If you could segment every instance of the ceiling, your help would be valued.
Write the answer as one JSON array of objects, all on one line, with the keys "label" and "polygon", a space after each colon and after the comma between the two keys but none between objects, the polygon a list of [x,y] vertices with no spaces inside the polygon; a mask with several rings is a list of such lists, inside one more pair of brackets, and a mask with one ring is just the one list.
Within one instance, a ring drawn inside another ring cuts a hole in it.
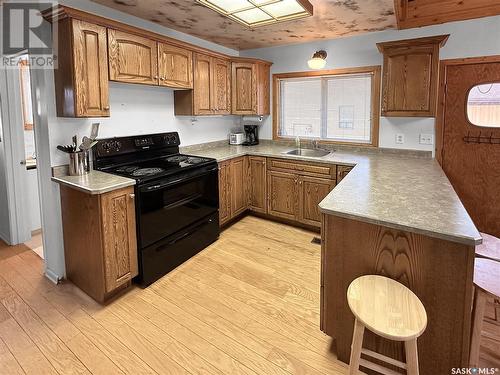
[{"label": "ceiling", "polygon": [[107,6],[162,25],[233,49],[240,50],[307,42],[324,39],[329,39],[388,29],[396,29],[397,25],[393,0],[310,0],[314,7],[314,15],[311,17],[250,29],[226,17],[191,0],[91,0]]}]

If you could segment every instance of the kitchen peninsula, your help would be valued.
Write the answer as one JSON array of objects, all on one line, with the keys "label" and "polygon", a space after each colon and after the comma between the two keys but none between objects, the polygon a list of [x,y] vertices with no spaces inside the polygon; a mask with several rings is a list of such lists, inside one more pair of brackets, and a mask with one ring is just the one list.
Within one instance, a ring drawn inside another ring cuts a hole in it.
[{"label": "kitchen peninsula", "polygon": [[[349,283],[357,277],[367,274],[381,274],[392,278],[404,284],[414,291],[426,307],[429,323],[425,332],[419,340],[419,352],[422,373],[445,373],[452,367],[466,365],[468,358],[471,320],[472,284],[475,245],[482,243],[480,235],[436,160],[407,152],[367,150],[341,148],[320,159],[286,154],[292,147],[274,142],[267,142],[258,146],[248,147],[226,145],[199,149],[189,147],[185,152],[216,159],[220,162],[247,156],[284,159],[297,162],[305,161],[354,167],[319,204],[322,220],[321,329],[336,340],[338,359],[348,363],[354,319],[347,304],[346,293]],[[403,347],[368,334],[365,339],[366,347],[403,360]]]}]

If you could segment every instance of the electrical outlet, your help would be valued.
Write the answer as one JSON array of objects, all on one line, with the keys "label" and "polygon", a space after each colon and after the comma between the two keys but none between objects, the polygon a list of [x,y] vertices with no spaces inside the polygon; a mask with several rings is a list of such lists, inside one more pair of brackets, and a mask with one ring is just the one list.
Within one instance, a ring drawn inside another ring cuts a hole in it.
[{"label": "electrical outlet", "polygon": [[431,134],[420,134],[419,141],[420,144],[425,145],[432,145],[433,143],[433,135]]},{"label": "electrical outlet", "polygon": [[396,144],[404,144],[405,138],[404,139],[404,135],[405,134],[400,133],[396,134]]}]

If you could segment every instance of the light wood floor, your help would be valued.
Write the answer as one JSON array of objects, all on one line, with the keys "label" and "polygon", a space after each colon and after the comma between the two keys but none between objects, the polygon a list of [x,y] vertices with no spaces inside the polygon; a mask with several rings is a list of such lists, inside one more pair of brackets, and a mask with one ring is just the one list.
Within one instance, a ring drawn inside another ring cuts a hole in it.
[{"label": "light wood floor", "polygon": [[134,288],[106,307],[99,306],[70,283],[55,286],[43,276],[43,263],[39,257],[25,246],[7,247],[0,245],[0,374],[184,374],[347,374],[347,366],[337,361],[332,347],[332,340],[319,331],[319,283],[320,247],[310,243],[313,233],[252,217],[246,217],[222,233],[220,240],[147,289]]}]

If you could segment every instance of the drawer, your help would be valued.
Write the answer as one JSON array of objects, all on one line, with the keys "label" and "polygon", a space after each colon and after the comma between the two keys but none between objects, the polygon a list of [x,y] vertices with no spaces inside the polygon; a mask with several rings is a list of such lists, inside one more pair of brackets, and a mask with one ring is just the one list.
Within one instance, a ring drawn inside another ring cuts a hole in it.
[{"label": "drawer", "polygon": [[310,176],[327,178],[336,179],[336,166],[334,165],[314,163],[298,161],[294,161],[283,159],[268,159],[268,169],[271,170],[286,172],[292,172],[297,174]]}]

